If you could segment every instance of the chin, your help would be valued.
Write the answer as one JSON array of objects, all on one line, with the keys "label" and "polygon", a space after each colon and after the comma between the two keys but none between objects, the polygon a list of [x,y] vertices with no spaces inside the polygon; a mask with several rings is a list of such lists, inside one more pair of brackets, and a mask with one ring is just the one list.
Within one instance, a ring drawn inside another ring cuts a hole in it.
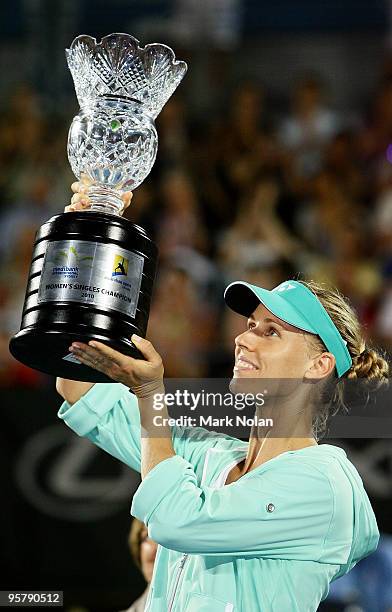
[{"label": "chin", "polygon": [[259,371],[255,371],[249,372],[248,371],[244,373],[236,372],[230,382],[229,387],[230,391],[234,394],[253,394],[263,392],[265,384],[261,375]]}]

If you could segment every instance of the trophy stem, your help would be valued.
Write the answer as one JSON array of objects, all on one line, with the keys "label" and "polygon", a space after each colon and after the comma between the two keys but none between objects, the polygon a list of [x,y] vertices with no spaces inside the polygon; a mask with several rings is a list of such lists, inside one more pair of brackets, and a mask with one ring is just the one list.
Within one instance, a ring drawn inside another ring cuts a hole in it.
[{"label": "trophy stem", "polygon": [[124,204],[119,191],[108,187],[102,186],[94,185],[90,187],[88,194],[91,202],[91,208],[86,212],[91,211],[119,215],[123,208]]}]

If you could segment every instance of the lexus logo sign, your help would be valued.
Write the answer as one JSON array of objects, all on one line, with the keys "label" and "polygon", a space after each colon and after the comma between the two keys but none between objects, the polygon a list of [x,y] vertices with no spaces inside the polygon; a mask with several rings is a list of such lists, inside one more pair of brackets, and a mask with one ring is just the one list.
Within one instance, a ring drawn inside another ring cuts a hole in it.
[{"label": "lexus logo sign", "polygon": [[96,471],[92,473],[91,467],[95,460],[102,459],[96,455],[105,453],[88,440],[77,436],[59,423],[41,430],[28,439],[21,451],[16,467],[16,482],[23,494],[35,508],[55,518],[81,522],[105,518],[123,509],[125,503],[130,502],[133,495],[140,482],[140,475],[114,458],[106,458],[112,475],[101,475]]}]

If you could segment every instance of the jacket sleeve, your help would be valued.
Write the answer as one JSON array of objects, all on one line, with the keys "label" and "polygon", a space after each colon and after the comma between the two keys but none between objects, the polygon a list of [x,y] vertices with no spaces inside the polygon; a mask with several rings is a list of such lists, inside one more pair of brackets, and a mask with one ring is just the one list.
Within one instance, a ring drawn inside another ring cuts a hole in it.
[{"label": "jacket sleeve", "polygon": [[[88,392],[72,405],[64,401],[58,412],[58,416],[76,433],[89,439],[96,445],[140,473],[141,450],[140,445],[140,416],[136,396],[129,392],[128,387],[120,383],[96,383]],[[203,428],[181,427],[172,427],[172,441],[175,452],[190,461],[196,467],[201,470],[201,463],[208,448],[212,447],[231,448],[238,445],[238,440],[227,435],[209,431]]]},{"label": "jacket sleeve", "polygon": [[64,401],[58,412],[58,416],[76,433],[80,436],[86,437],[99,447],[140,473],[140,417],[136,398],[130,393],[128,388],[120,383],[96,383],[88,392],[72,405]]},{"label": "jacket sleeve", "polygon": [[[191,463],[178,456],[167,458],[153,468],[139,486],[133,498],[131,513],[147,525],[150,537],[166,548],[191,554],[212,555],[248,556],[255,555],[275,558],[298,559],[338,563],[346,560],[350,548],[352,519],[346,515],[352,508],[352,500],[340,499],[339,526],[335,520],[335,495],[328,478],[319,470],[295,460],[291,454],[288,459],[282,461],[278,458],[273,469],[265,469],[259,474],[251,472],[233,483],[218,489],[198,485]],[[329,535],[336,526],[338,530],[336,542],[331,545]]]}]

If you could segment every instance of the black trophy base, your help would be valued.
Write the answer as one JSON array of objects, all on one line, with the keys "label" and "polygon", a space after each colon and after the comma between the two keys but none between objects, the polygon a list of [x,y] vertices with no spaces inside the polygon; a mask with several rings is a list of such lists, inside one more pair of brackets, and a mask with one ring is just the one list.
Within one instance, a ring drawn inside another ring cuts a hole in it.
[{"label": "black trophy base", "polygon": [[[133,333],[145,338],[157,261],[157,248],[142,228],[121,217],[104,213],[90,211],[66,213],[54,216],[39,229],[36,235],[22,316],[21,330],[10,340],[10,352],[17,360],[30,367],[47,374],[72,380],[90,382],[114,382],[109,377],[95,369],[80,363],[69,350],[72,342],[97,340],[126,355],[139,359],[144,358],[130,340]],[[118,278],[136,288],[126,307],[120,306],[124,299],[110,297],[110,284],[116,282],[121,294],[126,295]],[[79,278],[65,279],[56,277],[53,283],[50,275],[54,273],[53,252],[57,258],[57,250],[60,254],[60,263],[54,266],[71,269],[71,274],[77,274]],[[74,253],[80,258],[71,267],[68,254],[67,266],[63,266],[61,258],[65,251]],[[82,282],[84,288],[88,285],[91,289],[81,290]]]},{"label": "black trophy base", "polygon": [[14,357],[26,365],[42,372],[70,380],[90,382],[115,382],[102,372],[76,361],[75,356],[68,350],[73,342],[82,342],[87,344],[90,340],[96,340],[105,344],[125,355],[138,359],[144,358],[129,339],[115,340],[99,333],[88,333],[86,329],[79,332],[71,332],[28,328],[20,331],[11,339],[10,350]]}]

